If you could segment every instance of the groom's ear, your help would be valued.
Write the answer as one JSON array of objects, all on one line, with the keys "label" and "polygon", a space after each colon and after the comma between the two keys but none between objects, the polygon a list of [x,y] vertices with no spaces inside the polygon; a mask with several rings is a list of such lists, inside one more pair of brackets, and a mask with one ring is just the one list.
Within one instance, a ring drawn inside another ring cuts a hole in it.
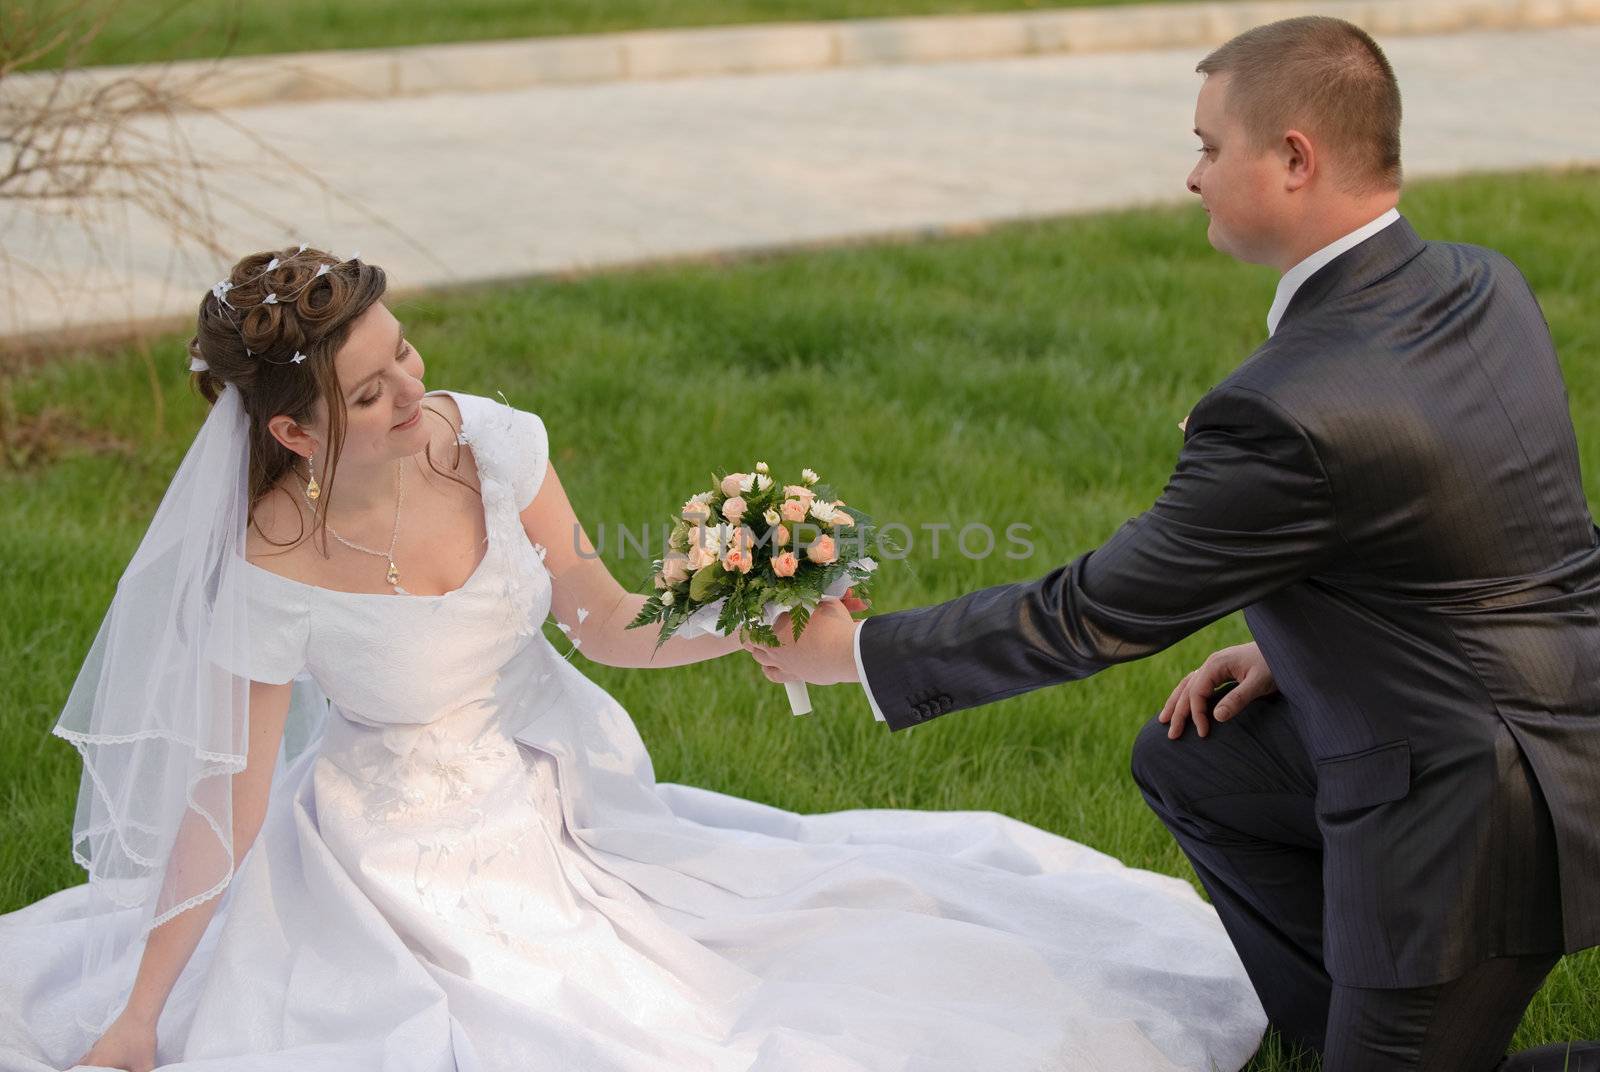
[{"label": "groom's ear", "polygon": [[1291,129],[1285,133],[1279,145],[1277,154],[1283,167],[1285,191],[1295,191],[1304,188],[1315,175],[1318,167],[1317,153],[1309,138],[1299,130]]}]

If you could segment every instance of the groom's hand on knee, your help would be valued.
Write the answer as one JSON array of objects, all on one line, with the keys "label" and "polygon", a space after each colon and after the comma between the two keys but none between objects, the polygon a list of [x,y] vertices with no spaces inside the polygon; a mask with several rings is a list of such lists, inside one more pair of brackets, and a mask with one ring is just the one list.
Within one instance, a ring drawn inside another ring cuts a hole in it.
[{"label": "groom's hand on knee", "polygon": [[[1257,644],[1249,643],[1219,650],[1208,657],[1202,665],[1179,681],[1158,715],[1158,721],[1169,726],[1168,739],[1179,739],[1187,722],[1193,721],[1197,734],[1202,737],[1209,736],[1212,721],[1226,722],[1256,698],[1276,691],[1275,681]],[[1232,687],[1218,698],[1216,691],[1224,686]]]}]

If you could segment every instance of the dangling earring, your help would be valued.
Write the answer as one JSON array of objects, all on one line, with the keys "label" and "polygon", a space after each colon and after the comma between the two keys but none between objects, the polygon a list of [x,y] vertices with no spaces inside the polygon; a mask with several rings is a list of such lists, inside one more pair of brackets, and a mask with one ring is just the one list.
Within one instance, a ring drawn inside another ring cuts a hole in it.
[{"label": "dangling earring", "polygon": [[308,501],[313,503],[320,497],[320,487],[315,478],[313,466],[314,460],[314,450],[307,460],[308,464],[308,482],[305,489],[305,495]]}]

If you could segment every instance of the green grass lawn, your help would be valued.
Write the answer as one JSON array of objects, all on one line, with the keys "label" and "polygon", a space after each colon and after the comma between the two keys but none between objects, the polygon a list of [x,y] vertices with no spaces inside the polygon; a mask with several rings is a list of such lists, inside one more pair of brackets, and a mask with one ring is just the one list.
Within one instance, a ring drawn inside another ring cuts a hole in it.
[{"label": "green grass lawn", "polygon": [[[7,6],[35,24],[71,6],[106,14],[105,28],[81,62],[102,64],[347,48],[362,48],[632,30],[736,24],[1119,5],[1140,0],[604,0],[548,0],[534,5],[522,0],[465,0],[446,4],[419,0],[281,0],[270,4],[184,0],[25,0]],[[59,66],[59,53],[36,66]]]},{"label": "green grass lawn", "polygon": [[[904,566],[884,569],[877,604],[884,611],[949,598],[975,587],[1038,576],[1101,542],[1159,495],[1181,444],[1176,422],[1261,340],[1276,277],[1232,262],[1207,247],[1201,213],[1193,208],[1020,225],[979,237],[517,285],[396,303],[427,363],[429,385],[504,395],[545,417],[556,466],[589,530],[655,522],[713,470],[753,462],[727,444],[754,444],[779,473],[814,467],[851,502],[887,521],[1032,525],[1033,558],[974,560],[932,548],[919,531]],[[662,781],[688,782],[806,812],[862,807],[998,810],[1083,842],[1137,866],[1194,878],[1176,845],[1145,807],[1126,770],[1131,740],[1180,677],[1216,648],[1248,639],[1236,614],[1152,658],[894,735],[874,723],[857,689],[814,690],[815,716],[791,719],[782,694],[742,656],[700,666],[638,673],[578,663],[633,712]],[[75,355],[10,379],[12,456],[33,459],[0,475],[0,819],[0,912],[82,880],[67,851],[79,767],[74,751],[48,734],[122,570],[205,410],[188,387],[180,338],[108,356]],[[1415,187],[1402,205],[1424,236],[1492,245],[1519,263],[1542,301],[1563,361],[1591,504],[1600,498],[1600,278],[1600,175],[1482,177]],[[1518,1043],[1600,1036],[1600,954],[1565,959],[1528,1013]],[[639,584],[648,564],[605,551],[624,583]],[[1268,1049],[1253,1067],[1282,1072],[1295,1066]]]}]

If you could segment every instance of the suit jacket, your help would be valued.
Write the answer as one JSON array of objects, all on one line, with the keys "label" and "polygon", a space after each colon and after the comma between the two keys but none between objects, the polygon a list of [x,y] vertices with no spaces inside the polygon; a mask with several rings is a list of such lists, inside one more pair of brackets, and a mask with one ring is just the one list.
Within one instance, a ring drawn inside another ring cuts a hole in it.
[{"label": "suit jacket", "polygon": [[[1334,980],[1356,986],[1421,986],[1447,980],[1487,956],[1572,950],[1600,943],[1600,537],[1581,488],[1577,446],[1557,357],[1542,312],[1520,272],[1502,255],[1474,246],[1422,241],[1404,218],[1325,265],[1298,289],[1275,334],[1192,408],[1176,467],[1159,499],[1095,549],[1035,581],[991,587],[939,605],[868,618],[859,637],[867,684],[893,730],[1088,674],[1156,652],[1241,607],[1317,771],[1316,810],[1324,838],[1325,958]],[[1511,820],[1507,768],[1526,757],[1554,822],[1554,851],[1539,850]]]}]

